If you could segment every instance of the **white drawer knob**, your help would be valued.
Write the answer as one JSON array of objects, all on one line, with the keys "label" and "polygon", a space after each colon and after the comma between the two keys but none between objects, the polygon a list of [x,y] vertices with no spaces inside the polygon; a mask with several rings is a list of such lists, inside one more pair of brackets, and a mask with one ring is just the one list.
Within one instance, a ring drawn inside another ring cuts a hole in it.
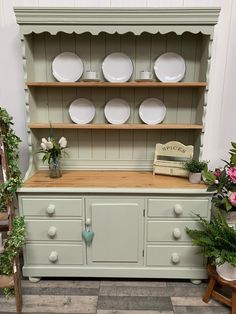
[{"label": "white drawer knob", "polygon": [[179,204],[175,204],[174,207],[174,211],[176,215],[181,215],[183,213],[183,209],[181,205]]},{"label": "white drawer knob", "polygon": [[48,233],[49,237],[53,238],[53,236],[54,238],[57,232],[57,230],[55,226],[51,226],[50,228],[49,226]]},{"label": "white drawer knob", "polygon": [[180,258],[179,254],[175,252],[176,253],[172,253],[171,258],[171,260],[174,264],[178,264],[180,262]]},{"label": "white drawer knob", "polygon": [[54,204],[50,204],[46,209],[46,213],[49,215],[53,215],[55,212],[55,205]]},{"label": "white drawer knob", "polygon": [[173,233],[174,238],[177,239],[181,238],[181,232],[179,228],[174,228]]},{"label": "white drawer knob", "polygon": [[49,256],[49,261],[53,263],[55,263],[58,259],[58,253],[56,251],[52,251]]}]

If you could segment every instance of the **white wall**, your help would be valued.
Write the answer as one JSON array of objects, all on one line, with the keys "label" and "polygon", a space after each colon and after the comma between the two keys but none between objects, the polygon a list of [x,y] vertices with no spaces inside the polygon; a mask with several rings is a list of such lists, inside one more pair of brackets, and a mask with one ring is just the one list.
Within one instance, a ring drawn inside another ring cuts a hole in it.
[{"label": "white wall", "polygon": [[23,172],[27,169],[28,162],[25,111],[23,85],[24,87],[20,47],[19,29],[16,23],[12,7],[15,6],[46,6],[99,7],[157,7],[161,6],[170,7],[203,6],[220,6],[222,8],[218,25],[216,27],[212,54],[213,59],[210,76],[210,90],[208,98],[208,106],[206,120],[205,136],[203,158],[211,161],[211,167],[221,165],[220,159],[227,159],[231,140],[236,142],[236,125],[235,121],[236,113],[236,105],[234,101],[236,94],[235,76],[236,70],[236,61],[234,57],[236,49],[236,37],[233,32],[236,28],[236,0],[0,0],[0,42],[2,43],[0,51],[0,106],[5,107],[14,118],[16,132],[21,138],[23,142],[20,151],[20,165]]}]

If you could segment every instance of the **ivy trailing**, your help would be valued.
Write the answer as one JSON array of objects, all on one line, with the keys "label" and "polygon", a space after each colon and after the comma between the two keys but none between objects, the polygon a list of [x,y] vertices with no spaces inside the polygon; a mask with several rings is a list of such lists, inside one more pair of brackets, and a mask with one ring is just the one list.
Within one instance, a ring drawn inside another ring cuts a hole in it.
[{"label": "ivy trailing", "polygon": [[[0,140],[4,143],[5,151],[5,157],[7,161],[8,165],[7,174],[7,178],[6,182],[1,183],[0,188],[0,212],[6,212],[9,205],[12,206],[13,198],[15,193],[20,186],[22,182],[20,175],[21,174],[19,169],[18,162],[19,158],[18,151],[20,140],[18,136],[15,133],[11,126],[13,126],[12,119],[4,108],[0,107]],[[13,219],[12,230],[9,232],[4,244],[4,251],[0,255],[0,275],[4,275],[9,276],[13,274],[13,261],[19,252],[24,242],[25,236],[25,227],[24,218],[18,216]],[[10,290],[6,287],[3,292],[7,295],[9,295]]]}]

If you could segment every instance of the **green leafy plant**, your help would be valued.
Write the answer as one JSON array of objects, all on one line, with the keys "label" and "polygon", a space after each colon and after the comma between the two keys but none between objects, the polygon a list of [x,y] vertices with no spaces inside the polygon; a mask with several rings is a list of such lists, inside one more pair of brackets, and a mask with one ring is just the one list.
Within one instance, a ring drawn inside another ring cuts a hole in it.
[{"label": "green leafy plant", "polygon": [[207,163],[209,162],[204,161],[200,161],[193,159],[189,159],[191,160],[186,161],[184,165],[185,169],[187,169],[189,172],[196,173],[202,172],[207,166]]},{"label": "green leafy plant", "polygon": [[186,228],[186,231],[192,240],[193,244],[201,247],[201,253],[210,259],[210,263],[218,265],[222,265],[223,263],[227,262],[236,267],[236,230],[228,225],[225,217],[219,209],[217,209],[210,222],[203,218],[198,215],[196,216],[200,219],[199,221],[200,229],[193,229]]},{"label": "green leafy plant", "polygon": [[[20,172],[18,164],[19,154],[18,156],[18,151],[20,140],[11,127],[13,124],[12,119],[4,108],[0,107],[0,140],[4,143],[6,159],[8,163],[7,176],[6,180],[0,186],[0,212],[7,212],[9,206],[13,206],[13,198],[15,193],[20,186],[22,182],[20,175]],[[7,238],[4,242],[4,249],[2,253],[0,253],[0,275],[4,275],[9,276],[13,274],[13,261],[19,252],[24,242],[25,236],[25,225],[23,217],[14,217],[12,225],[12,230],[8,234]],[[13,289],[5,288],[4,293],[7,297],[12,291]]]},{"label": "green leafy plant", "polygon": [[218,168],[213,171],[206,169],[203,172],[203,176],[205,181],[208,185],[207,191],[211,192],[215,192],[212,201],[215,206],[223,210],[228,211],[236,210],[236,143],[232,142],[232,149],[230,149],[229,153],[231,157],[229,162],[225,161],[225,166],[220,169]]}]

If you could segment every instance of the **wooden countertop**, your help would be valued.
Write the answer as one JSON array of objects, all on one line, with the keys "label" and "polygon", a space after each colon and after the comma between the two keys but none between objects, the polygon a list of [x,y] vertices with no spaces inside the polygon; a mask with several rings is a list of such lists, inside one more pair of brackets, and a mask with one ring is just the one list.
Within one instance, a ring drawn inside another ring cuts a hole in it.
[{"label": "wooden countertop", "polygon": [[64,170],[62,178],[53,179],[48,177],[48,171],[38,171],[29,179],[25,182],[20,190],[36,188],[69,188],[72,190],[76,188],[87,189],[112,189],[116,191],[124,189],[147,189],[151,191],[152,189],[159,190],[180,189],[199,190],[206,191],[206,188],[205,184],[191,184],[186,178],[158,175],[153,175],[152,172],[124,171],[91,171],[69,170]]}]

